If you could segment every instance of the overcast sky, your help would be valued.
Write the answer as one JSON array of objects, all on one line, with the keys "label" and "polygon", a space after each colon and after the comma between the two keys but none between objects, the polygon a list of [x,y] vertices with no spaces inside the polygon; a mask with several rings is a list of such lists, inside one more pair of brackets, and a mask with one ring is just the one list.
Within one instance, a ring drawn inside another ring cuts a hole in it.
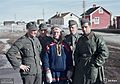
[{"label": "overcast sky", "polygon": [[[44,10],[44,16],[45,20],[49,19],[52,16],[57,12],[71,12],[79,16],[79,15],[83,13],[83,0],[0,0],[0,22],[6,20],[14,20],[19,21],[17,20],[26,21],[36,20],[40,18],[43,18],[43,8]],[[108,10],[108,11],[113,12],[111,13],[115,16],[116,15],[120,15],[120,0],[85,0],[86,2],[86,10],[91,7],[92,7],[93,4],[96,4],[96,6],[101,6]]]}]

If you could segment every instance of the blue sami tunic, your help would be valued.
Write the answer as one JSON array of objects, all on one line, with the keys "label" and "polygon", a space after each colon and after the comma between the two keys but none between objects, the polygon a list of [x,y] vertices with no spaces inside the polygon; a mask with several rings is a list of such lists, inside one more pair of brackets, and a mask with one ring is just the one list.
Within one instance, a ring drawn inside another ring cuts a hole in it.
[{"label": "blue sami tunic", "polygon": [[59,44],[61,48],[60,49],[61,53],[62,54],[58,55],[57,50],[57,43],[53,42],[51,44],[47,46],[46,52],[44,56],[42,56],[43,65],[43,69],[46,70],[50,69],[52,74],[53,81],[58,81],[67,80],[66,74],[67,76],[67,71],[71,69],[73,65],[72,60],[72,54],[71,50],[69,46],[63,42],[60,44]]}]

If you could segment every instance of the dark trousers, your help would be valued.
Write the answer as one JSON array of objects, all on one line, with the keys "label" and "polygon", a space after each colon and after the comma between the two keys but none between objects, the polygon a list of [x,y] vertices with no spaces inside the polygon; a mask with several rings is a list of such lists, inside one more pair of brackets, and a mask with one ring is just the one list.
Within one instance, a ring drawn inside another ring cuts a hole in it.
[{"label": "dark trousers", "polygon": [[42,74],[40,73],[41,74],[28,75],[21,76],[23,81],[23,84],[43,84],[41,83],[42,81]]}]

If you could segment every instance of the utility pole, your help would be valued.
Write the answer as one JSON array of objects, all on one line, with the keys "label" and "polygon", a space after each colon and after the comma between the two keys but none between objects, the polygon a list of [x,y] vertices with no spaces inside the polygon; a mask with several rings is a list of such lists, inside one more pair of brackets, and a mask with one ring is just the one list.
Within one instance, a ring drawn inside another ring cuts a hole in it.
[{"label": "utility pole", "polygon": [[83,14],[84,14],[83,18],[85,18],[85,0],[83,0]]},{"label": "utility pole", "polygon": [[43,10],[43,19],[45,23],[45,21],[44,18],[45,20],[44,15],[45,15],[44,12],[44,7]]}]

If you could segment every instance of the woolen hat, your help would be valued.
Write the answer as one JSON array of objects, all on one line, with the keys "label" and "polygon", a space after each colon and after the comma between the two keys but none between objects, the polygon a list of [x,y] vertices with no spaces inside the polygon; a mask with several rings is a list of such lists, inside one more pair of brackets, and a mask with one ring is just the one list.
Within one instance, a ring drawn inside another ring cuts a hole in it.
[{"label": "woolen hat", "polygon": [[82,18],[81,21],[81,26],[86,23],[90,23],[88,19]]},{"label": "woolen hat", "polygon": [[74,20],[69,20],[68,25],[69,23],[69,27],[73,25],[78,25],[76,21]]},{"label": "woolen hat", "polygon": [[60,25],[58,25],[54,24],[52,28],[52,30],[57,30],[62,31],[62,29]]},{"label": "woolen hat", "polygon": [[38,28],[35,22],[30,22],[26,24],[26,29],[33,30],[38,30]]},{"label": "woolen hat", "polygon": [[47,25],[45,23],[41,23],[39,26],[39,28],[40,30],[45,29],[47,29]]}]

